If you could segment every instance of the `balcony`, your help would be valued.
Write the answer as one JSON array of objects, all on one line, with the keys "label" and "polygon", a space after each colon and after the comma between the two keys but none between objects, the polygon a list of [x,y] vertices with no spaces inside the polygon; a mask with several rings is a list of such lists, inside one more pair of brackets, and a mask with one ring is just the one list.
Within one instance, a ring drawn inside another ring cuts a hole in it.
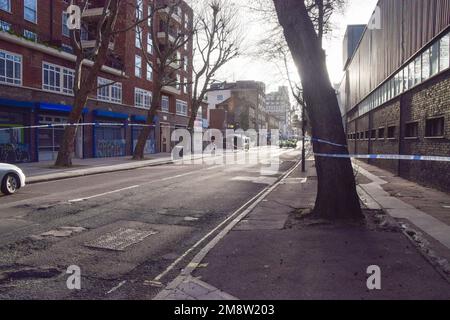
[{"label": "balcony", "polygon": [[[87,49],[94,48],[96,44],[96,40],[81,40],[81,45],[83,49]],[[109,45],[109,49],[112,50],[114,50],[114,44],[112,41]]]},{"label": "balcony", "polygon": [[104,7],[99,7],[99,8],[95,8],[89,9],[84,10],[82,14],[82,18],[85,20],[94,20],[100,18],[103,14]]},{"label": "balcony", "polygon": [[[166,38],[166,32],[158,32],[157,34],[157,38],[161,40],[161,43],[164,43]],[[176,39],[176,36],[173,35],[169,33],[168,37],[168,41],[172,43],[174,43]]]},{"label": "balcony", "polygon": [[[182,24],[182,20],[180,16],[175,12],[173,12],[171,16],[172,20],[176,21],[177,23],[181,25]],[[168,7],[163,10],[162,10],[159,12],[163,15],[169,15],[171,10],[169,7]]]},{"label": "balcony", "polygon": [[176,88],[172,86],[164,86],[162,89],[163,92],[176,95],[180,95],[181,93],[181,91]]}]

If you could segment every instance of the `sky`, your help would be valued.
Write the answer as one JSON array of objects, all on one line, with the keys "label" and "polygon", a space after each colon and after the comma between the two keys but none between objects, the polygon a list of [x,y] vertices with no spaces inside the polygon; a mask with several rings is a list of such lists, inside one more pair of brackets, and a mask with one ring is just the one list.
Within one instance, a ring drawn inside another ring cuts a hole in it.
[{"label": "sky", "polygon": [[[265,61],[250,54],[259,40],[266,35],[267,25],[261,22],[259,18],[253,17],[255,13],[248,9],[241,7],[240,12],[242,23],[244,24],[245,36],[244,46],[247,54],[245,54],[226,65],[218,72],[217,79],[223,81],[254,80],[261,81],[266,83],[266,92],[275,91],[279,85],[286,85],[286,78],[283,74],[281,69],[272,62]],[[342,64],[342,42],[347,24],[367,24],[377,4],[377,0],[349,0],[344,13],[336,13],[333,19],[333,24],[335,27],[331,35],[324,40],[324,47],[327,53],[327,59],[328,69],[332,83],[339,83],[343,77]],[[293,64],[290,69],[292,74],[297,74],[295,66]],[[242,7],[243,1],[239,1]]]}]

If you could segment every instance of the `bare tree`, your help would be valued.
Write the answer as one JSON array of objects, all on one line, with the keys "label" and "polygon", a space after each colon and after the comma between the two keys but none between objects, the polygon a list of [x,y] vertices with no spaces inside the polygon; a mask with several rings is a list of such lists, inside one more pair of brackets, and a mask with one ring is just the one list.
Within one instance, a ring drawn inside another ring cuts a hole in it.
[{"label": "bare tree", "polygon": [[[114,40],[114,31],[116,27],[120,9],[124,1],[122,0],[108,0],[104,3],[102,14],[98,19],[95,26],[88,31],[94,37],[95,41],[93,48],[84,48],[81,38],[81,30],[71,30],[71,42],[76,57],[73,89],[74,97],[73,107],[68,118],[68,123],[75,124],[80,121],[83,109],[87,101],[90,94],[97,89],[97,76],[107,61],[110,45]],[[72,158],[77,130],[77,126],[66,126],[56,161],[54,166],[67,167],[72,166]],[[83,13],[88,8],[89,0],[77,1],[72,0],[70,4],[78,4]],[[85,67],[86,61],[90,61],[94,64],[89,68]]]},{"label": "bare tree", "polygon": [[[133,155],[133,160],[140,160],[144,159],[144,149],[151,131],[151,127],[155,125],[155,117],[160,108],[162,91],[165,86],[185,86],[188,82],[182,82],[176,78],[176,74],[182,67],[182,61],[178,54],[179,50],[185,46],[192,38],[195,29],[191,26],[188,31],[173,30],[171,20],[176,13],[177,8],[181,5],[182,0],[171,0],[159,2],[155,1],[150,3],[149,15],[145,21],[137,20],[133,27],[138,27],[144,23],[148,23],[150,32],[152,32],[152,38],[154,54],[148,53],[144,48],[141,41],[142,54],[147,65],[151,67],[154,75],[151,106],[147,114],[146,126],[143,127],[139,135]],[[158,38],[158,32],[164,32],[164,38]],[[153,54],[156,56],[157,64],[153,65]],[[155,17],[159,17],[160,25],[155,25],[156,20]]]},{"label": "bare tree", "polygon": [[199,109],[206,96],[208,88],[212,84],[215,74],[226,64],[240,54],[240,47],[243,39],[238,20],[238,9],[228,0],[210,0],[204,7],[197,19],[196,26],[197,26],[194,38],[195,45],[194,54],[198,61],[193,67],[194,77],[192,111],[189,121],[188,128],[193,131],[196,117]]},{"label": "bare tree", "polygon": [[[308,115],[311,122],[311,128],[313,137],[321,141],[314,140],[313,145],[318,181],[318,191],[314,211],[317,216],[334,219],[360,218],[362,215],[350,158],[337,158],[322,156],[330,154],[348,155],[347,143],[336,94],[332,87],[327,71],[325,53],[322,47],[322,39],[326,22],[342,1],[320,0],[309,1],[289,0],[273,0],[279,22],[283,29],[283,33],[299,73],[301,80],[304,98],[306,102]],[[313,11],[308,5],[313,2],[314,6]],[[323,143],[322,141],[328,141],[333,143]],[[326,15],[324,9],[328,10]]]}]

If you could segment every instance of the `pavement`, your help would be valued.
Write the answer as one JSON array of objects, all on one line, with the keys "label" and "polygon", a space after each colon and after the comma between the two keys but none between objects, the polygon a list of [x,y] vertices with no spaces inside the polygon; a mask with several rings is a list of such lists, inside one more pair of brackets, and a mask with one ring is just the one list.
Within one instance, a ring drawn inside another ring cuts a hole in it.
[{"label": "pavement", "polygon": [[[298,167],[281,181],[252,208],[233,221],[229,228],[208,243],[154,299],[159,300],[231,300],[238,299],[275,300],[332,299],[342,300],[415,299],[450,300],[450,270],[446,257],[450,251],[448,245],[450,234],[446,220],[429,214],[450,202],[450,196],[428,188],[426,195],[438,200],[432,205],[424,196],[421,203],[415,196],[413,204],[410,200],[395,196],[400,194],[405,182],[409,184],[409,198],[413,193],[423,193],[423,188],[410,182],[400,181],[398,177],[361,162],[355,162],[354,166],[358,174],[358,191],[362,200],[366,220],[359,223],[339,223],[316,219],[308,214],[314,204],[317,182],[313,161],[308,161],[308,173],[301,173]],[[379,266],[381,273],[381,290],[368,290],[369,266]],[[424,210],[420,209],[420,203],[428,205]],[[440,210],[438,215],[446,216]]]}]

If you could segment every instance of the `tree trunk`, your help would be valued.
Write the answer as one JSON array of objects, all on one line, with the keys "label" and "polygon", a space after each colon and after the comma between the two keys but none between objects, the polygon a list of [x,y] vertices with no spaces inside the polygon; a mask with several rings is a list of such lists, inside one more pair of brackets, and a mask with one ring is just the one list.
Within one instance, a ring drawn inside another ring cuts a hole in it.
[{"label": "tree trunk", "polygon": [[193,99],[192,104],[192,108],[191,113],[188,124],[188,130],[192,133],[190,134],[194,133],[195,119],[196,121],[197,114],[200,107],[200,103],[197,100]]},{"label": "tree trunk", "polygon": [[[307,11],[303,0],[274,0],[279,21],[284,30],[284,34],[292,55],[300,74],[305,100],[308,106],[307,111],[311,124],[313,138],[325,140],[343,146],[337,146],[313,141],[313,149],[315,154],[341,154],[348,155],[348,150],[346,146],[346,138],[336,94],[331,85],[327,71],[325,55],[313,25]],[[336,158],[315,156],[315,161],[318,179],[318,189],[314,212],[316,216],[329,219],[349,219],[362,217],[361,209],[351,162],[350,158]]]},{"label": "tree trunk", "polygon": [[[60,142],[60,147],[56,161],[54,166],[61,167],[72,167],[72,156],[74,152],[74,148],[76,136],[77,128],[76,126],[67,126],[64,131],[64,133]],[[83,109],[86,104],[88,97],[88,92],[82,91],[75,94],[73,109],[69,116],[68,121],[69,124],[76,124],[80,121]]]},{"label": "tree trunk", "polygon": [[144,160],[144,154],[145,146],[150,135],[152,127],[156,129],[156,123],[154,123],[154,118],[160,105],[161,95],[162,86],[155,80],[152,98],[151,106],[148,112],[146,123],[146,125],[140,132],[136,146],[134,150],[133,156],[133,160]]}]

